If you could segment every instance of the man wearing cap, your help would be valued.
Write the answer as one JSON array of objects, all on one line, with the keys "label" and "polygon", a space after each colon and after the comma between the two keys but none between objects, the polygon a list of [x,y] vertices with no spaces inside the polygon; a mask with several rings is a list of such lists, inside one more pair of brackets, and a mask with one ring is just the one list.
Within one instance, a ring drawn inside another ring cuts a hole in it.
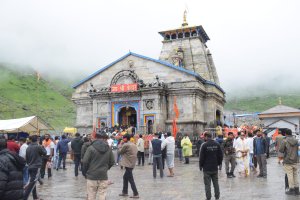
[{"label": "man wearing cap", "polygon": [[132,172],[136,164],[137,157],[137,153],[138,151],[136,145],[130,142],[130,135],[126,133],[123,137],[123,144],[121,149],[119,149],[118,153],[122,156],[121,165],[125,167],[125,172],[123,178],[123,188],[122,193],[118,195],[121,196],[128,196],[128,182],[129,182],[133,191],[133,196],[130,196],[130,198],[139,198],[139,194],[136,187],[133,176]]},{"label": "man wearing cap", "polygon": [[107,137],[106,132],[96,133],[96,138],[87,149],[84,155],[82,162],[82,174],[86,177],[87,181],[87,190],[88,200],[93,200],[97,199],[97,193],[100,200],[106,200],[106,192],[108,184],[108,177],[107,172],[114,164],[114,157],[111,149],[106,141]]}]

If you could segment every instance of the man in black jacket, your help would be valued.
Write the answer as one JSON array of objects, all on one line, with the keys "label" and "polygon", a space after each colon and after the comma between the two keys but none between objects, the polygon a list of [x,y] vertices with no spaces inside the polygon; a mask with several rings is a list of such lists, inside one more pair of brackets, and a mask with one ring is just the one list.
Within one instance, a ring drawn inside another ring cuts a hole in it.
[{"label": "man in black jacket", "polygon": [[206,132],[204,136],[206,141],[202,146],[200,150],[200,156],[199,163],[200,171],[203,170],[206,195],[206,199],[209,200],[211,199],[211,180],[213,183],[215,194],[215,198],[218,199],[220,198],[220,194],[218,180],[218,168],[222,163],[223,158],[223,154],[220,145],[212,139],[212,137],[211,133]]},{"label": "man in black jacket", "polygon": [[83,144],[83,140],[80,137],[80,133],[76,133],[75,136],[75,137],[71,142],[71,147],[74,154],[75,171],[75,177],[79,176],[78,175],[78,169],[80,164],[81,158],[81,149]]},{"label": "man in black jacket", "polygon": [[47,152],[43,146],[38,145],[37,140],[38,142],[38,136],[33,134],[30,138],[31,142],[26,150],[26,161],[28,165],[28,170],[30,178],[29,184],[26,186],[25,193],[25,199],[27,199],[30,194],[30,193],[32,189],[33,198],[34,200],[38,199],[38,198],[35,185],[39,175],[39,171],[42,165],[43,160],[43,156],[46,156]]},{"label": "man in black jacket", "polygon": [[0,199],[3,200],[23,200],[23,169],[25,166],[25,160],[16,154],[11,152],[7,149],[7,143],[6,139],[2,138],[0,140]]},{"label": "man in black jacket", "polygon": [[[236,159],[235,148],[233,146],[233,140],[234,136],[232,132],[230,132],[229,131],[228,136],[224,143],[225,166],[226,174],[227,174],[227,178],[233,178],[235,177],[234,172],[235,167],[236,163]],[[231,166],[231,169],[229,167],[229,162]],[[230,169],[230,171],[228,170]]]}]

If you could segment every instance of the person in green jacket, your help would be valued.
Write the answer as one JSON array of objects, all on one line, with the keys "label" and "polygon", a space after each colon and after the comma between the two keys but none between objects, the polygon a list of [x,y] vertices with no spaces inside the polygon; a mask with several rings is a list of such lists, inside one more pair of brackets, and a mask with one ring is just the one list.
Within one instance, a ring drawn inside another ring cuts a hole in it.
[{"label": "person in green jacket", "polygon": [[297,139],[293,137],[292,132],[290,129],[285,129],[284,131],[286,135],[286,140],[284,140],[279,148],[279,152],[281,152],[284,156],[284,162],[283,160],[284,165],[284,169],[288,177],[289,189],[286,193],[288,195],[295,195],[299,196],[300,194],[299,190],[298,171],[298,160],[299,162],[298,153],[298,141]]},{"label": "person in green jacket", "polygon": [[96,133],[96,138],[87,149],[84,155],[82,163],[82,174],[86,177],[87,181],[87,190],[88,200],[93,200],[97,199],[98,194],[98,199],[102,200],[106,200],[106,194],[108,183],[108,177],[107,173],[110,168],[114,165],[114,157],[111,149],[106,141],[107,137],[108,138],[105,132]]},{"label": "person in green jacket", "polygon": [[189,157],[192,156],[192,144],[188,135],[189,134],[185,134],[184,138],[181,140],[181,144],[183,153],[183,157],[185,158],[185,164],[189,164]]}]

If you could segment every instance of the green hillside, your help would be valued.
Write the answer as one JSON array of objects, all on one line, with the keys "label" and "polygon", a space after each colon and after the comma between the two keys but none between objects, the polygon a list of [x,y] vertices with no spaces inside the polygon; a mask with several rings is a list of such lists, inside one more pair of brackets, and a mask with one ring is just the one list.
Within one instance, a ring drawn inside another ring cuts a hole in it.
[{"label": "green hillside", "polygon": [[28,70],[15,70],[15,67],[5,67],[0,65],[0,119],[7,119],[31,116],[32,115],[37,115],[42,118],[58,131],[60,131],[66,126],[73,126],[75,121],[75,107],[71,101],[72,90],[69,85],[61,81],[56,80],[48,81],[42,78],[38,82],[34,71]]},{"label": "green hillside", "polygon": [[274,95],[269,95],[253,97],[242,97],[244,98],[238,97],[234,98],[232,97],[228,100],[225,106],[225,110],[237,111],[252,112],[259,112],[264,111],[268,109],[277,105],[278,105],[280,96],[282,100],[282,104],[292,107],[296,108],[300,108],[300,93],[290,93],[292,94],[288,94]]}]

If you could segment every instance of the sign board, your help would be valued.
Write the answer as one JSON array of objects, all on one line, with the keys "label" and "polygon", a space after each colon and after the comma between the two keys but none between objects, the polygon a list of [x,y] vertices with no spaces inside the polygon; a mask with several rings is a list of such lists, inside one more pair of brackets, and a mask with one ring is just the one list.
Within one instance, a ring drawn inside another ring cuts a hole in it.
[{"label": "sign board", "polygon": [[122,84],[112,85],[111,88],[111,92],[126,92],[133,91],[137,91],[138,86],[137,83],[133,83],[135,84]]}]

